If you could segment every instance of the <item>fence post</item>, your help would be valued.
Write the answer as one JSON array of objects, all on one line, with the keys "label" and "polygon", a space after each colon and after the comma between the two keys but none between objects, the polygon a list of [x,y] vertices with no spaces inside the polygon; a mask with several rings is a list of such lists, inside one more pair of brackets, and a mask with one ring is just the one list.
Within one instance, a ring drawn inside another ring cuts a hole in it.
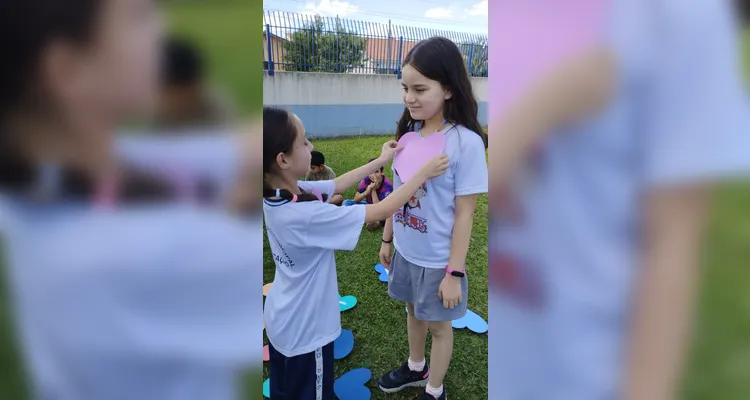
[{"label": "fence post", "polygon": [[268,63],[268,72],[269,76],[274,76],[274,64],[272,50],[272,40],[271,35],[270,24],[266,24],[266,37],[267,41]]},{"label": "fence post", "polygon": [[474,51],[474,45],[473,42],[470,46],[469,51],[467,63],[467,70],[469,71],[469,75],[472,76],[473,76],[472,71],[472,63]]},{"label": "fence post", "polygon": [[402,60],[403,40],[403,36],[399,36],[399,40],[398,57],[396,61],[397,63],[397,79],[401,80],[402,76],[402,72],[401,68]]}]

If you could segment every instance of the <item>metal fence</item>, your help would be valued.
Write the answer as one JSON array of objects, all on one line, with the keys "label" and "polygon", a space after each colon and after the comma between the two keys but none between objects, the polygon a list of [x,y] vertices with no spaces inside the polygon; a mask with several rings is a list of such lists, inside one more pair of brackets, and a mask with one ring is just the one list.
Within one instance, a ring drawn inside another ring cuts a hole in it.
[{"label": "metal fence", "polygon": [[437,30],[328,17],[299,14],[280,11],[264,10],[264,68],[271,76],[276,71],[324,72],[362,74],[392,74],[401,77],[401,64],[408,51],[419,41],[434,36],[446,37],[457,44],[462,53],[471,76],[488,77],[488,45],[487,35]]}]

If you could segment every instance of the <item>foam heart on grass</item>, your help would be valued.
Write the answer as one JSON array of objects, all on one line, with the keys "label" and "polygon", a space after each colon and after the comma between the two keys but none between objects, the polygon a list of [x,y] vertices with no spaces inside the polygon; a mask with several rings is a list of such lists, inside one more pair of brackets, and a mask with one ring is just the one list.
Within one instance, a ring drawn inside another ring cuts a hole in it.
[{"label": "foam heart on grass", "polygon": [[[452,327],[455,329],[462,329],[466,328],[475,333],[486,333],[488,330],[488,323],[481,317],[472,311],[467,309],[465,316],[452,321]],[[406,312],[408,313],[408,308],[405,307]]]},{"label": "foam heart on grass", "polygon": [[443,152],[445,145],[445,135],[441,133],[433,133],[426,137],[422,137],[418,132],[408,132],[399,139],[398,145],[404,148],[395,155],[393,165],[394,169],[402,182],[406,182],[429,161]]},{"label": "foam heart on grass", "polygon": [[471,310],[467,310],[466,315],[463,317],[452,321],[452,327],[458,329],[462,329],[466,328],[475,333],[484,333],[488,331],[488,323],[482,318]]},{"label": "foam heart on grass", "polygon": [[348,295],[349,296],[340,296],[339,304],[340,306],[340,310],[341,312],[346,311],[352,308],[357,304],[357,300],[356,297]]},{"label": "foam heart on grass", "polygon": [[[371,397],[371,391],[364,385],[371,379],[372,375],[370,369],[360,368],[347,372],[334,382],[334,393],[339,400],[369,400]],[[263,384],[263,396],[270,399],[270,379],[266,379]]]},{"label": "foam heart on grass", "polygon": [[360,368],[349,371],[334,382],[334,393],[339,400],[369,400],[371,397],[371,391],[365,386],[372,376],[371,370],[364,368]]},{"label": "foam heart on grass", "polygon": [[353,331],[346,329],[342,329],[339,337],[335,340],[333,344],[334,350],[334,359],[339,360],[344,358],[350,354],[353,349],[354,345],[354,340]]},{"label": "foam heart on grass", "polygon": [[388,282],[388,278],[389,272],[382,264],[377,264],[374,268],[374,270],[380,274],[378,279],[382,282]]}]

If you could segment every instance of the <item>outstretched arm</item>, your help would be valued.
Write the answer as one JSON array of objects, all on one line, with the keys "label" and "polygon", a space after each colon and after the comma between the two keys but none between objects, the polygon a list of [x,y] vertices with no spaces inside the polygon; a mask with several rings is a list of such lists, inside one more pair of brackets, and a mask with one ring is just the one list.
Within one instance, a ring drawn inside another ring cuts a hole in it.
[{"label": "outstretched arm", "polygon": [[612,55],[606,49],[594,48],[561,66],[536,83],[512,108],[506,111],[489,125],[489,136],[492,143],[492,155],[490,165],[490,191],[495,194],[497,189],[505,187],[517,172],[532,149],[554,130],[579,120],[597,111],[609,99],[614,88],[616,72]]},{"label": "outstretched arm", "polygon": [[336,186],[335,193],[342,193],[360,182],[371,173],[384,167],[392,159],[396,152],[402,150],[397,145],[396,141],[392,140],[387,142],[383,145],[380,157],[367,164],[356,169],[348,172],[340,176],[334,180]]}]

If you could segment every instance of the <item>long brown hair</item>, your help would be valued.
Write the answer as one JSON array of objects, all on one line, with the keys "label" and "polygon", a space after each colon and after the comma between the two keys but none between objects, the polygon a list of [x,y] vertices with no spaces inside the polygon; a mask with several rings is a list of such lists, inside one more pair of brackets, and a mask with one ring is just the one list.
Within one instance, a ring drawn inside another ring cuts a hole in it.
[{"label": "long brown hair", "polygon": [[[488,144],[487,136],[478,120],[478,104],[473,92],[468,72],[461,53],[456,44],[447,38],[439,37],[433,37],[417,43],[407,54],[402,66],[410,65],[427,78],[439,82],[452,94],[451,98],[445,101],[444,110],[444,115],[447,122],[458,125],[462,125],[481,136],[486,148]],[[417,123],[422,122],[412,119],[409,109],[405,107],[397,126],[396,140],[400,139],[405,133],[415,130]]]}]

